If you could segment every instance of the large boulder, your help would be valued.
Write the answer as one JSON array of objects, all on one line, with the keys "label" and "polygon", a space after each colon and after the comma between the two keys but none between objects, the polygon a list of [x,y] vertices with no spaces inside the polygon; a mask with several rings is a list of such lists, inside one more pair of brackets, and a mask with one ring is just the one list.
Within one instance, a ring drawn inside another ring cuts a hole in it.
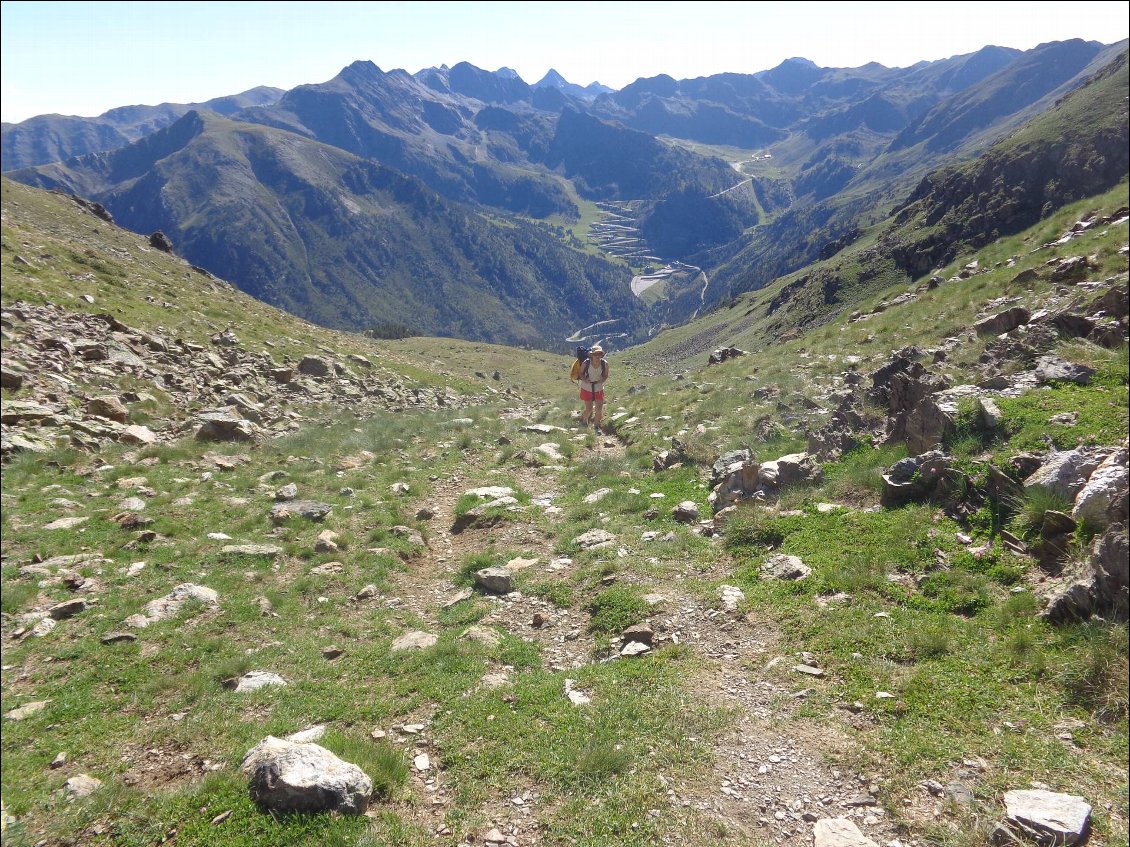
[{"label": "large boulder", "polygon": [[973,327],[978,334],[996,335],[1008,332],[1017,327],[1028,323],[1031,318],[1031,314],[1027,308],[1017,306],[1006,310],[976,322]]},{"label": "large boulder", "polygon": [[760,465],[746,449],[727,453],[714,463],[712,478],[712,492],[709,496],[709,502],[716,513],[753,494],[759,483]]},{"label": "large boulder", "polygon": [[935,392],[921,399],[905,418],[904,433],[908,451],[912,454],[918,454],[941,447],[955,431],[961,402],[976,400],[982,396],[982,390],[972,385],[963,385]]},{"label": "large boulder", "polygon": [[324,357],[308,354],[301,361],[298,366],[298,371],[303,374],[316,377],[324,377],[329,376],[334,373],[333,363]]},{"label": "large boulder", "polygon": [[883,474],[884,487],[881,496],[881,504],[886,507],[893,508],[923,499],[932,493],[943,473],[949,468],[950,458],[940,451],[930,451],[925,453],[903,459],[897,462]]},{"label": "large boulder", "polygon": [[225,408],[210,410],[199,413],[196,417],[200,423],[195,436],[198,440],[211,441],[254,441],[260,434],[260,430],[253,421],[247,419],[237,407],[231,406]]},{"label": "large boulder", "polygon": [[1107,458],[1114,451],[1110,448],[1102,447],[1080,447],[1075,449],[1050,454],[1043,462],[1039,468],[1025,479],[1024,486],[1026,490],[1039,486],[1051,490],[1068,502],[1073,502],[1084,487],[1092,474]]},{"label": "large boulder", "polygon": [[1122,446],[1104,460],[1089,476],[1086,483],[1076,496],[1072,515],[1076,520],[1085,521],[1096,528],[1103,528],[1108,524],[1107,510],[1122,491],[1130,485],[1130,472],[1128,472],[1128,450],[1126,446]]},{"label": "large boulder", "polygon": [[240,769],[250,776],[250,792],[253,800],[274,811],[283,812],[361,814],[367,810],[373,782],[358,766],[344,761],[325,748],[313,743],[297,743],[269,736],[246,754]]}]

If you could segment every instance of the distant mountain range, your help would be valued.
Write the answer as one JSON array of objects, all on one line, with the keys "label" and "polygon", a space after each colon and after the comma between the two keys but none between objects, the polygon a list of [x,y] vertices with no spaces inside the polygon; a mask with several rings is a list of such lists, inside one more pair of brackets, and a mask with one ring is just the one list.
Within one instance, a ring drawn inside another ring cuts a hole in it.
[{"label": "distant mountain range", "polygon": [[[553,347],[578,328],[606,320],[629,340],[769,281],[851,241],[907,197],[931,170],[976,156],[1118,60],[1127,47],[1074,40],[1018,51],[999,47],[897,70],[873,64],[851,69],[823,69],[804,59],[791,59],[768,71],[679,80],[664,76],[638,80],[620,91],[573,85],[554,71],[532,86],[506,67],[492,73],[464,63],[410,73],[355,61],[329,82],[283,91],[257,89],[208,107],[136,107],[134,118],[34,119],[3,129],[4,169],[18,181],[80,194],[103,203],[121,224],[141,231],[164,230],[186,257],[263,299],[329,326],[358,329],[397,325],[415,331]],[[608,200],[629,204],[625,232],[640,239],[642,255],[687,262],[705,271],[710,283],[697,298],[635,300],[627,290],[632,272],[624,261],[601,258],[579,228]]]}]

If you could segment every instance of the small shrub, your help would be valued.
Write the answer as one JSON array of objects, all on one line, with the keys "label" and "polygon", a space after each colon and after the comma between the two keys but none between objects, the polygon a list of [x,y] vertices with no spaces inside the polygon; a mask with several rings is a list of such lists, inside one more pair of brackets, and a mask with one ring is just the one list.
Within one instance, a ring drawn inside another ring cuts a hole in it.
[{"label": "small shrub", "polygon": [[642,620],[647,616],[648,606],[636,590],[623,586],[613,586],[597,596],[590,605],[589,610],[592,616],[589,626],[590,631],[611,634],[618,634],[628,627]]}]

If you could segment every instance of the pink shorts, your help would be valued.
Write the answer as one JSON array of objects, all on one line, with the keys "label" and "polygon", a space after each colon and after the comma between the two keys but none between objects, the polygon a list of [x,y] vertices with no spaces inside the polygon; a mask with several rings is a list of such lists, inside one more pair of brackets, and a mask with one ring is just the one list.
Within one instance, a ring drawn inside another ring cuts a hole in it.
[{"label": "pink shorts", "polygon": [[582,388],[580,391],[580,396],[583,401],[588,402],[595,400],[603,402],[604,398],[604,394],[603,390],[594,393]]}]

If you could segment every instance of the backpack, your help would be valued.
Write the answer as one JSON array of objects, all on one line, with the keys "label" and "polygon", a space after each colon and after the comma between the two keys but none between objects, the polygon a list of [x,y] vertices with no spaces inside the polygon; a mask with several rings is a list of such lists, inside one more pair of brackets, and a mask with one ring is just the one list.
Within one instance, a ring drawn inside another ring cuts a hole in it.
[{"label": "backpack", "polygon": [[581,346],[577,346],[575,353],[575,360],[572,365],[570,373],[570,380],[575,381],[579,380],[582,366],[588,359],[588,348]]}]

